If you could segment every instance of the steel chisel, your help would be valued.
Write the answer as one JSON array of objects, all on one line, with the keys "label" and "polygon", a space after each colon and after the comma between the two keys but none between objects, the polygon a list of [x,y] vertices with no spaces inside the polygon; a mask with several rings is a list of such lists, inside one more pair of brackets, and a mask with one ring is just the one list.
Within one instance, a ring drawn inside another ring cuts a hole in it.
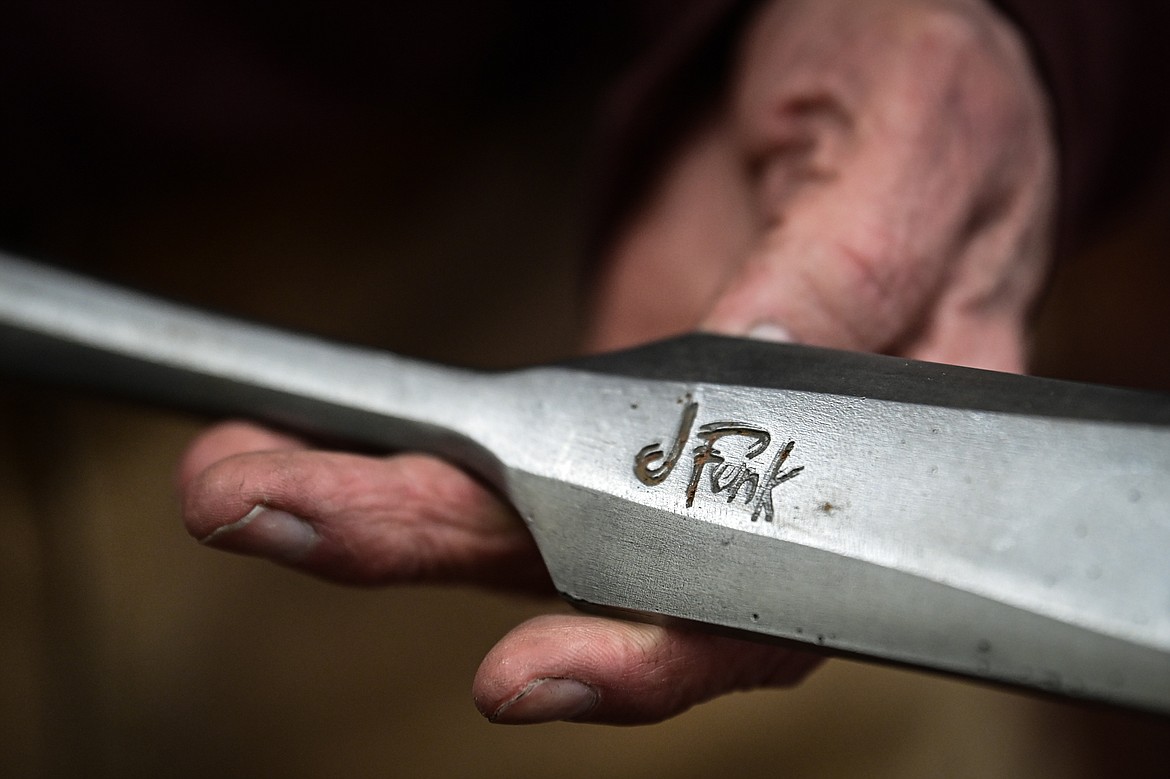
[{"label": "steel chisel", "polygon": [[501,373],[482,373],[434,365],[207,314],[0,254],[0,371],[9,375],[64,382],[201,411],[239,414],[365,446],[436,453],[479,475],[509,499],[528,525],[560,593],[581,608],[697,623],[752,636],[1170,714],[1170,397],[867,355],[695,335],[614,354]]}]

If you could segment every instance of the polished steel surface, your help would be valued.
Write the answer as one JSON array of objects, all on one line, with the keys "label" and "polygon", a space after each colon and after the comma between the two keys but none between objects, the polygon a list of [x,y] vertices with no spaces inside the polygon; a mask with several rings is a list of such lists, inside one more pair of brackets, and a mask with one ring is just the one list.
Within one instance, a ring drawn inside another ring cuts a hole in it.
[{"label": "polished steel surface", "polygon": [[1170,714],[1170,399],[1163,396],[866,356],[700,335],[559,366],[486,374],[435,366],[365,349],[341,346],[198,312],[0,255],[0,370],[214,412],[239,413],[364,445],[432,451],[471,469],[506,493],[530,527],[559,590],[580,607],[697,622],[725,629]]}]

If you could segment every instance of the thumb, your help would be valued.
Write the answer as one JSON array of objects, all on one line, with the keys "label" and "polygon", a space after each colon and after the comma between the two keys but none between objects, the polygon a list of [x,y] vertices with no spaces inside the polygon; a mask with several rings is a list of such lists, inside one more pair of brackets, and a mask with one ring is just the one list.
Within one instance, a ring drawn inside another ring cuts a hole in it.
[{"label": "thumb", "polygon": [[[940,262],[908,257],[878,235],[865,235],[865,228],[825,229],[820,226],[834,222],[835,204],[824,204],[813,198],[795,205],[784,225],[763,236],[729,276],[701,323],[701,329],[720,333],[862,351],[895,352],[914,339],[944,278]],[[834,190],[835,199],[846,200],[850,193]]]},{"label": "thumb", "polygon": [[1042,247],[1045,219],[1031,220],[1027,207],[1011,207],[999,223],[978,226],[972,233],[956,227],[966,217],[938,208],[929,223],[918,226],[913,239],[895,237],[878,225],[897,222],[897,216],[884,213],[891,200],[870,199],[867,185],[844,183],[791,204],[787,219],[761,238],[734,269],[701,320],[701,329],[725,334],[903,356],[923,360],[1018,372],[1025,368],[1027,319],[1033,301],[1043,283],[1047,256]]},{"label": "thumb", "polygon": [[[748,156],[760,227],[749,251],[729,275],[702,322],[704,328],[732,334],[787,331],[793,339],[811,344],[1002,368],[1022,366],[1024,324],[1030,304],[1042,284],[1047,260],[1055,173],[1054,150],[1042,88],[1017,32],[995,14],[906,6],[894,13],[884,6],[816,5],[817,11],[832,15],[835,37],[819,42],[828,60],[795,58],[803,39],[787,4],[774,4],[753,29],[742,55],[731,113]],[[814,13],[808,24],[825,22]]]},{"label": "thumb", "polygon": [[767,686],[793,686],[821,662],[815,655],[677,627],[617,621],[577,614],[538,617],[514,629],[486,656],[475,678],[474,691],[476,705],[487,718],[501,724],[525,724],[563,720],[618,724],[637,724],[661,721],[706,700],[728,692]]}]

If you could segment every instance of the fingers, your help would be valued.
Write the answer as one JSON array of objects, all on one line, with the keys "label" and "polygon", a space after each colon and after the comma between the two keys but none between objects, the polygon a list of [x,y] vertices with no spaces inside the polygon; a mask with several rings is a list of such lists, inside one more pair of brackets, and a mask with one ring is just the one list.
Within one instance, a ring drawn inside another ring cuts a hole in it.
[{"label": "fingers", "polygon": [[[1007,23],[976,2],[905,5],[900,12],[875,4],[847,9],[838,4],[773,3],[754,26],[745,44],[729,121],[739,129],[760,219],[758,239],[732,267],[704,320],[704,328],[743,335],[767,326],[785,328],[794,339],[813,344],[996,367],[1022,367],[1024,320],[1045,274],[1054,187],[1054,153],[1042,91],[1018,37]],[[811,35],[816,29],[836,31],[832,42]]]},{"label": "fingers", "polygon": [[489,489],[456,468],[429,457],[411,454],[380,458],[307,450],[292,438],[240,423],[216,427],[195,442],[181,466],[184,520],[189,532],[203,543],[223,549],[269,558],[334,580],[366,584],[396,582],[474,582],[512,588],[550,588],[530,535],[512,511]]},{"label": "fingers", "polygon": [[587,616],[570,615],[538,617],[514,629],[485,657],[474,682],[475,703],[491,721],[507,725],[566,720],[619,724],[653,723],[677,714],[698,703],[732,691],[767,686],[785,686],[797,683],[821,661],[814,655],[673,627],[617,621]]},{"label": "fingers", "polygon": [[1046,275],[1055,187],[1055,154],[1045,97],[1016,30],[977,0],[859,4],[786,0],[767,4],[744,37],[725,106],[685,144],[615,245],[599,278],[591,348],[611,348],[695,328],[740,335],[778,335],[804,343],[1012,370],[1023,368],[1027,316]]},{"label": "fingers", "polygon": [[[439,461],[413,455],[379,458],[307,450],[297,439],[243,423],[231,423],[208,430],[191,448],[182,465],[185,522],[194,537],[220,548],[267,557],[332,579],[358,583],[413,581],[472,581],[549,589],[546,576],[525,529],[485,487]],[[535,619],[513,630],[485,659],[475,681],[476,704],[493,722],[521,723],[569,719],[596,722],[631,723],[659,721],[702,701],[733,690],[795,683],[818,663],[816,657],[689,630],[579,616],[552,616]]]}]

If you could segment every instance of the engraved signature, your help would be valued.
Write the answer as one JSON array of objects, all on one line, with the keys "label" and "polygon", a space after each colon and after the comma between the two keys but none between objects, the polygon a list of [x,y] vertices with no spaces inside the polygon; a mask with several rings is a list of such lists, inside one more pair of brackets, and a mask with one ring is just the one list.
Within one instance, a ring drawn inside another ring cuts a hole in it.
[{"label": "engraved signature", "polygon": [[[768,449],[773,437],[765,429],[743,423],[727,421],[704,424],[699,427],[696,435],[701,443],[692,450],[693,457],[690,478],[686,488],[686,506],[691,508],[706,472],[710,492],[715,495],[727,493],[726,501],[732,504],[742,493],[744,504],[754,504],[750,521],[774,521],[773,489],[803,472],[803,465],[784,469],[795,446],[791,440],[779,447],[767,468],[758,470],[748,466]],[[663,443],[653,443],[642,448],[634,457],[634,471],[637,478],[647,486],[657,486],[668,477],[682,456],[697,417],[699,404],[692,401],[684,407],[677,432],[666,451]],[[743,452],[735,457],[728,456],[716,446],[721,441],[734,445]]]}]

